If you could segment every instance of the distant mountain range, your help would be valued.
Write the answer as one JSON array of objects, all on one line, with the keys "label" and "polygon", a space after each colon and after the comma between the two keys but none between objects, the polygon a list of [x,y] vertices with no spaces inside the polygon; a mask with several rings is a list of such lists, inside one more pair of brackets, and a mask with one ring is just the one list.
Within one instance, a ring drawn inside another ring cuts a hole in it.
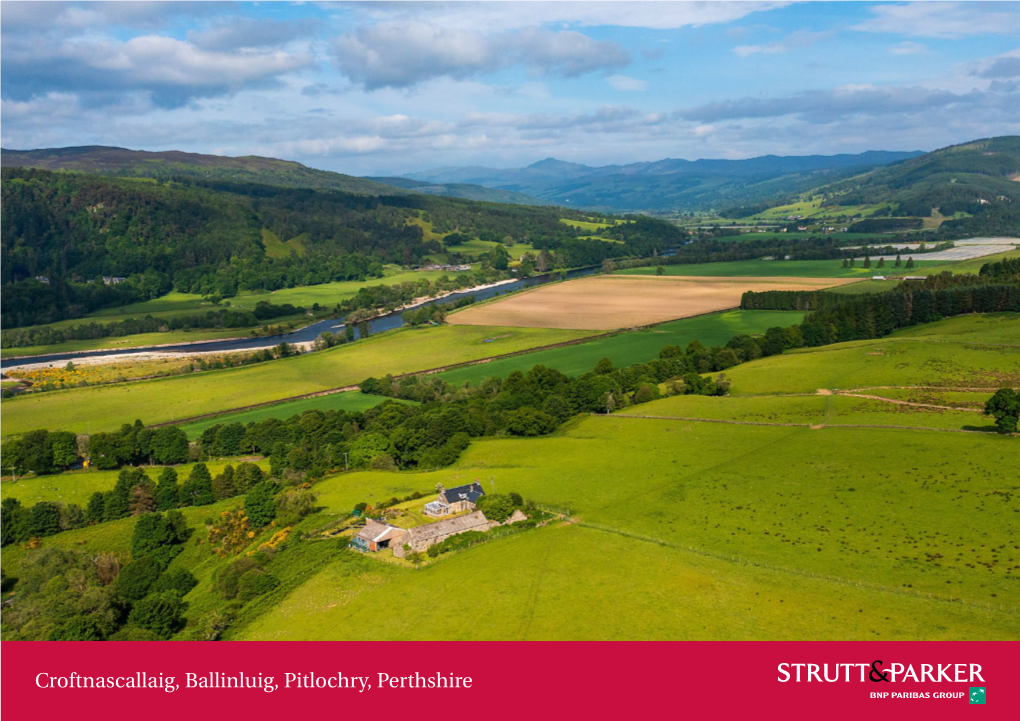
[{"label": "distant mountain range", "polygon": [[407,179],[436,184],[466,184],[525,194],[547,203],[606,211],[651,210],[708,210],[802,192],[810,188],[922,155],[921,151],[907,152],[870,151],[855,155],[765,156],[743,160],[683,160],[675,159],[595,167],[548,158],[523,168],[499,169],[476,166],[443,168],[404,175]]},{"label": "distant mountain range", "polygon": [[[342,191],[376,196],[426,194],[519,205],[551,205],[610,212],[642,211],[663,212],[715,210],[736,219],[807,196],[824,195],[827,205],[848,206],[889,203],[892,215],[918,217],[984,214],[1002,204],[1020,203],[1020,137],[1011,136],[973,141],[929,153],[871,151],[855,155],[765,156],[743,160],[666,160],[596,167],[548,158],[523,168],[500,169],[477,166],[440,168],[399,177],[364,178],[310,168],[297,162],[252,156],[233,158],[175,151],[149,152],[101,146],[20,151],[3,149],[0,164],[162,180],[211,180]],[[1012,217],[1012,206],[994,212],[1000,219]]]}]

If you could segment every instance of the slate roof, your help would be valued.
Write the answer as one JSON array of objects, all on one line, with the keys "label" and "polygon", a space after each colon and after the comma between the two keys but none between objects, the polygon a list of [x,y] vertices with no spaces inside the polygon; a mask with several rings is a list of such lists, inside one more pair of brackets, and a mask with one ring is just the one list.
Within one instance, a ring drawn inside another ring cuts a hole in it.
[{"label": "slate roof", "polygon": [[452,504],[464,500],[476,505],[479,498],[486,494],[478,481],[470,484],[444,490],[442,495],[448,504]]}]

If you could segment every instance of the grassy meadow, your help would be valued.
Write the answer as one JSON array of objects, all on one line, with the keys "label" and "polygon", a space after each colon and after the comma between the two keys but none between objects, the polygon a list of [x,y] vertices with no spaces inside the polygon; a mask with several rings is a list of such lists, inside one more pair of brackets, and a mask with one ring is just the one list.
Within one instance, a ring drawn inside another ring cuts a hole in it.
[{"label": "grassy meadow", "polygon": [[[361,471],[331,476],[314,485],[320,511],[302,521],[267,568],[281,579],[280,588],[245,606],[225,638],[271,640],[455,639],[460,640],[733,640],[738,639],[811,640],[1020,640],[1020,554],[1017,479],[1005,470],[1020,467],[1020,447],[1014,437],[953,431],[989,425],[980,413],[905,407],[873,399],[815,393],[818,389],[935,386],[946,400],[972,405],[988,397],[994,384],[1020,384],[1017,314],[958,317],[901,332],[881,341],[848,343],[761,359],[726,371],[733,384],[731,397],[678,396],[631,407],[616,415],[578,417],[550,436],[527,439],[504,437],[475,439],[454,465],[434,472]],[[572,521],[524,531],[432,560],[422,568],[342,551],[345,540],[327,539],[317,532],[345,518],[353,506],[479,480],[489,492],[515,492],[550,507],[568,509]],[[204,544],[204,520],[238,504],[236,499],[184,512],[196,532],[174,564],[193,571],[200,583],[187,597],[189,619],[217,609],[221,603],[211,591],[213,574],[224,564]],[[132,518],[47,537],[45,546],[128,554]],[[65,493],[77,474],[35,479],[37,501]],[[454,627],[437,626],[428,619],[471,612],[473,622]],[[8,548],[3,555],[4,572],[15,575],[24,549]],[[963,381],[990,384],[987,392],[953,390]]]},{"label": "grassy meadow", "polygon": [[198,372],[182,376],[97,387],[78,388],[26,395],[2,401],[4,437],[38,428],[71,430],[76,432],[112,430],[140,418],[147,424],[172,421],[359,383],[367,377],[419,371],[586,337],[592,332],[566,330],[441,326],[428,328],[395,330],[334,349],[237,368]]},{"label": "grassy meadow", "polygon": [[[869,279],[873,276],[887,274],[922,275],[951,269],[951,264],[944,261],[920,261],[915,258],[915,268],[908,270],[904,268],[895,269],[891,262],[879,270],[874,262],[871,268],[863,268],[860,262],[853,268],[842,268],[842,260],[798,261],[755,260],[663,266],[663,275],[719,277],[788,277],[811,278],[852,278]],[[618,270],[615,274],[628,275],[657,275],[656,267],[637,268]],[[904,255],[904,265],[908,255]]]},{"label": "grassy meadow", "polygon": [[732,382],[731,395],[762,395],[794,393],[814,393],[818,389],[840,390],[870,388],[877,386],[923,386],[943,388],[996,388],[1004,386],[1020,386],[1020,351],[1015,334],[1020,324],[1015,314],[993,314],[982,316],[966,316],[904,330],[883,339],[851,342],[800,350],[757,360],[730,369],[725,373]]},{"label": "grassy meadow", "polygon": [[[335,558],[254,620],[228,632],[228,640],[728,640],[961,639],[993,639],[1018,636],[1016,624],[991,611],[949,603],[933,609],[931,602],[909,595],[884,592],[730,562],[576,525],[545,528],[486,544],[418,571],[366,559]],[[472,622],[442,627],[429,619],[470,617]],[[941,627],[931,627],[932,614],[937,614]],[[413,608],[428,609],[427,614],[409,613]]]},{"label": "grassy meadow", "polygon": [[[39,501],[54,501],[67,504],[75,503],[85,507],[92,493],[111,490],[115,485],[119,471],[104,471],[90,469],[74,471],[56,475],[35,477],[13,481],[7,475],[0,484],[0,499],[17,498],[24,505],[32,505]],[[210,461],[205,464],[213,476],[218,475],[228,463],[236,466],[237,461]],[[143,467],[150,479],[155,483],[162,470],[161,466]],[[194,463],[175,466],[180,480],[186,479]],[[268,461],[254,461],[265,470],[269,468]]]},{"label": "grassy meadow", "polygon": [[541,351],[444,372],[440,377],[452,384],[475,383],[490,377],[504,377],[515,370],[527,371],[536,365],[545,365],[572,377],[592,370],[599,360],[607,357],[617,366],[622,367],[655,359],[663,346],[670,345],[684,346],[697,339],[707,346],[721,345],[740,334],[762,334],[770,327],[796,325],[803,321],[804,313],[795,311],[741,311],[737,310],[672,321],[636,331],[630,331],[572,346]]}]

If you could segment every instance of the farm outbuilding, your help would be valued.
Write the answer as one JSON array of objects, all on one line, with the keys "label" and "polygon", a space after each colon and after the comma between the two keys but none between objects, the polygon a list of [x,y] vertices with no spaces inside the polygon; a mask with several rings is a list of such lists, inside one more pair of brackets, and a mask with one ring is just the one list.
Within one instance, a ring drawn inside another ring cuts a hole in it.
[{"label": "farm outbuilding", "polygon": [[355,549],[364,552],[375,552],[391,546],[395,548],[399,547],[399,540],[407,532],[403,529],[370,519],[366,524],[352,539],[350,546]]},{"label": "farm outbuilding", "polygon": [[424,552],[431,546],[441,542],[452,536],[471,531],[485,532],[498,523],[490,522],[480,510],[466,515],[409,529],[399,542],[392,545],[395,556],[402,558],[406,554],[405,546],[409,547],[409,552]]}]

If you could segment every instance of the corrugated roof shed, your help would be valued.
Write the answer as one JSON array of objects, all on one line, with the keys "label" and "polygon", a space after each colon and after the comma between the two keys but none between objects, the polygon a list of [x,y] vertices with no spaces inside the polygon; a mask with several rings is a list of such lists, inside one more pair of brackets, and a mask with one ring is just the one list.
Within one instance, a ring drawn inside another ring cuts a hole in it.
[{"label": "corrugated roof shed", "polygon": [[402,531],[404,530],[369,518],[366,524],[355,536],[366,541],[373,541],[378,542],[384,539],[394,531]]}]

